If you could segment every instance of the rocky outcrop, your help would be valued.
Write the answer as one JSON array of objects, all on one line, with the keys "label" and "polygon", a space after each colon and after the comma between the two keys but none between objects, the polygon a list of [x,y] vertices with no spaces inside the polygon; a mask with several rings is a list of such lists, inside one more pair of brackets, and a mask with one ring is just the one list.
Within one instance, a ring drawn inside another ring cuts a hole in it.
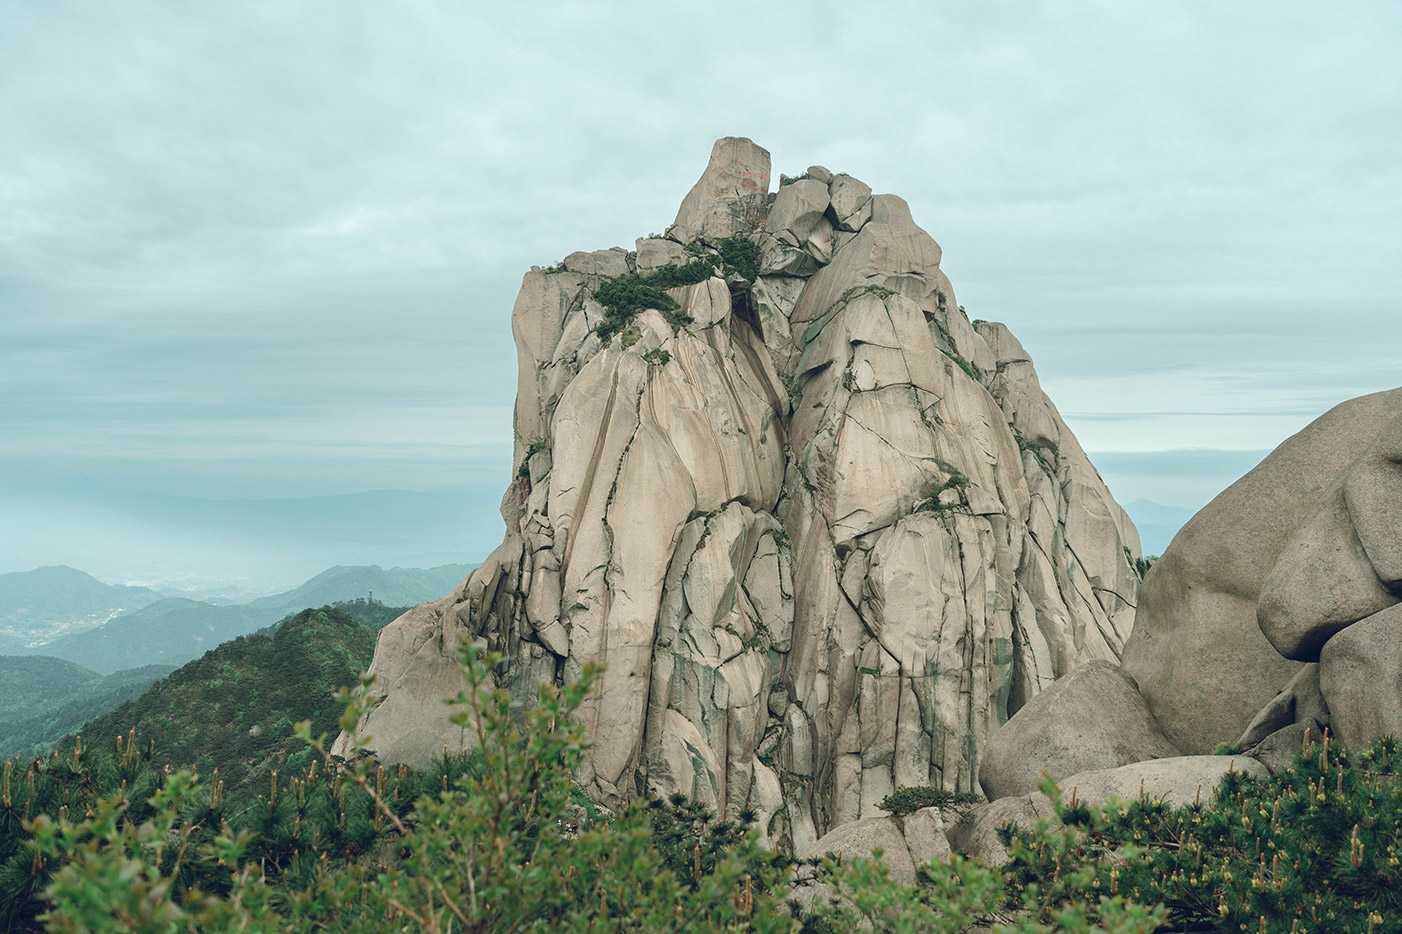
[{"label": "rocky outcrop", "polygon": [[1135,629],[1125,648],[1122,660],[1169,739],[1185,753],[1203,753],[1236,738],[1307,662],[1317,660],[1328,636],[1396,601],[1402,535],[1396,518],[1402,509],[1402,388],[1353,399],[1334,408],[1284,443],[1189,521],[1149,572],[1141,596]]},{"label": "rocky outcrop", "polygon": [[999,837],[999,831],[1009,825],[1031,831],[1040,819],[1056,824],[1057,813],[1050,799],[1038,793],[996,799],[973,809],[947,831],[947,837],[952,849],[982,862],[986,866],[995,867],[1006,863],[1010,855]]},{"label": "rocky outcrop", "polygon": [[[1111,798],[1153,797],[1179,806],[1209,798],[1228,771],[1259,777],[1290,767],[1300,747],[1330,731],[1346,746],[1363,748],[1384,735],[1402,735],[1402,476],[1402,395],[1401,389],[1356,399],[1335,408],[1287,441],[1186,525],[1145,581],[1135,629],[1123,653],[1123,667],[1089,661],[1030,702],[989,739],[979,778],[991,802],[974,810],[947,835],[953,846],[998,862],[1007,856],[991,837],[998,826],[1012,821],[1023,826],[1051,809],[1049,800],[1030,790],[1042,770],[1058,780],[1062,796],[1099,804]],[[1198,752],[1234,740],[1247,755],[1176,755],[1159,726],[1185,751]]]},{"label": "rocky outcrop", "polygon": [[1037,791],[1047,776],[1059,781],[1074,773],[1122,766],[1151,759],[1175,757],[1180,754],[1163,735],[1132,680],[1118,665],[1102,660],[1091,660],[1081,665],[1032,700],[990,737],[979,775],[982,788],[990,800]]},{"label": "rocky outcrop", "polygon": [[[512,317],[520,364],[515,415],[517,477],[503,499],[506,539],[456,594],[408,613],[383,633],[372,668],[385,695],[361,726],[381,757],[418,763],[462,741],[442,709],[459,639],[481,639],[508,658],[504,683],[524,701],[543,683],[571,678],[587,662],[607,666],[582,713],[594,743],[580,781],[605,803],[678,789],[731,815],[750,807],[768,840],[802,851],[834,826],[878,815],[877,802],[900,785],[972,790],[990,733],[1055,680],[1087,659],[1117,660],[1135,619],[1137,535],[1043,391],[1027,353],[1004,325],[969,321],[940,265],[941,247],[914,222],[905,201],[817,166],[768,195],[769,154],[748,140],[721,140],[666,237],[639,241],[637,250],[571,254],[560,267],[527,272]],[[609,296],[652,282],[675,285],[650,308],[624,309]]]},{"label": "rocky outcrop", "polygon": [[[1106,805],[1114,801],[1156,800],[1176,806],[1210,802],[1224,778],[1235,771],[1258,779],[1271,774],[1264,764],[1249,756],[1183,756],[1142,761],[1113,768],[1083,771],[1061,779],[1057,786],[1064,804]],[[1042,818],[1055,825],[1058,814],[1050,798],[1037,791],[1024,794],[998,797],[971,810],[946,830],[946,838],[953,850],[975,858],[990,866],[1000,866],[1009,859],[1007,849],[998,838],[998,830],[1009,825],[1030,831]]]}]

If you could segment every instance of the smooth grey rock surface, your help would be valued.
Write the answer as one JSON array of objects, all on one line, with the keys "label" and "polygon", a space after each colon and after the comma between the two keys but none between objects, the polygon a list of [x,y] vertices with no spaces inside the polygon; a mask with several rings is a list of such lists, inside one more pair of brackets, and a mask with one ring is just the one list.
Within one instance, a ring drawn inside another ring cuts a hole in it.
[{"label": "smooth grey rock surface", "polygon": [[1303,661],[1318,660],[1321,648],[1335,633],[1400,601],[1397,593],[1398,555],[1402,550],[1402,416],[1378,425],[1369,447],[1333,483],[1290,538],[1263,586],[1258,606],[1258,625],[1281,655]]},{"label": "smooth grey rock surface", "polygon": [[1003,798],[975,807],[949,830],[947,836],[953,850],[977,859],[986,866],[999,867],[1008,861],[1008,851],[998,838],[998,831],[1005,826],[1012,825],[1031,830],[1039,819],[1055,820],[1056,813],[1049,798],[1039,793]]},{"label": "smooth grey rock surface", "polygon": [[1328,706],[1330,730],[1345,747],[1357,750],[1365,749],[1377,739],[1390,735],[1402,737],[1402,605],[1396,605],[1349,626],[1324,644],[1319,665],[1319,688]]},{"label": "smooth grey rock surface", "polygon": [[1064,802],[1070,803],[1073,799],[1090,804],[1103,804],[1113,798],[1136,800],[1142,796],[1147,800],[1160,800],[1177,806],[1210,801],[1222,779],[1230,772],[1238,772],[1255,777],[1267,777],[1270,772],[1261,762],[1247,756],[1208,755],[1168,758],[1136,763],[1112,769],[1089,771],[1069,776],[1058,783]]},{"label": "smooth grey rock surface", "polygon": [[1118,665],[1097,658],[1084,663],[1040,693],[990,737],[979,775],[983,792],[990,800],[1036,792],[1047,774],[1058,780],[1079,772],[1117,767],[1139,761],[1179,756],[1178,750],[1168,741],[1151,716],[1132,679]]},{"label": "smooth grey rock surface", "polygon": [[1315,737],[1322,736],[1322,727],[1329,723],[1328,707],[1321,691],[1319,665],[1309,662],[1296,675],[1254,718],[1237,741],[1237,745],[1245,749],[1257,745],[1276,732],[1296,724],[1313,727]]},{"label": "smooth grey rock surface", "polygon": [[830,854],[843,857],[873,858],[873,851],[879,848],[883,852],[879,860],[889,867],[892,877],[898,881],[907,883],[914,882],[916,868],[934,860],[947,859],[951,852],[940,810],[936,808],[925,808],[901,818],[889,816],[862,819],[838,826],[798,853],[799,858],[818,858]]},{"label": "smooth grey rock surface", "polygon": [[1402,409],[1402,388],[1361,397],[1338,405],[1276,448],[1269,456],[1200,511],[1183,528],[1147,575],[1139,600],[1134,631],[1124,649],[1123,662],[1169,739],[1185,753],[1202,753],[1240,736],[1250,721],[1300,669],[1301,663],[1280,655],[1257,622],[1257,604],[1269,576],[1299,528],[1340,475],[1394,423]]}]

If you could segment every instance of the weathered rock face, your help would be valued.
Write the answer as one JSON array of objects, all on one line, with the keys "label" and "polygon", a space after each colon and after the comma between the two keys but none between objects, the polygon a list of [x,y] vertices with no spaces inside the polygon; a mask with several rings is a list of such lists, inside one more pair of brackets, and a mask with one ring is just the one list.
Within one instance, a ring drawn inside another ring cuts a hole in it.
[{"label": "weathered rock face", "polygon": [[1169,739],[1185,753],[1203,753],[1235,738],[1308,661],[1316,660],[1330,634],[1395,602],[1402,540],[1398,522],[1402,501],[1402,388],[1353,399],[1334,408],[1278,447],[1262,463],[1212,501],[1187,523],[1146,577],[1134,632],[1122,659]]},{"label": "weathered rock face", "polygon": [[[479,638],[508,655],[510,688],[522,698],[594,661],[608,668],[582,713],[595,743],[582,782],[608,803],[642,793],[681,790],[732,815],[749,806],[772,841],[800,850],[839,824],[879,814],[875,804],[902,784],[971,790],[989,733],[1054,680],[1086,659],[1117,660],[1134,621],[1138,536],[1042,390],[1028,355],[1004,326],[967,320],[940,265],[941,247],[913,222],[906,202],[819,167],[768,196],[768,154],[747,140],[721,140],[665,239],[640,241],[637,253],[572,254],[561,268],[528,272],[512,315],[520,368],[515,418],[518,476],[503,500],[506,540],[454,596],[411,611],[384,631],[373,667],[386,694],[363,726],[382,757],[415,763],[462,741],[441,707],[459,639]],[[649,272],[738,245],[754,243],[760,264],[753,282],[723,266],[715,278],[668,292],[691,320],[646,309],[609,342],[595,333],[606,314],[594,294],[622,269]]]},{"label": "weathered rock face", "polygon": [[1248,756],[1207,755],[1166,758],[1130,764],[1116,768],[1083,772],[1063,779],[1059,784],[1064,801],[1078,800],[1093,804],[1104,804],[1112,798],[1135,800],[1143,795],[1145,800],[1160,800],[1176,806],[1211,801],[1221,780],[1230,772],[1239,772],[1252,777],[1265,778],[1271,773],[1262,763]]}]

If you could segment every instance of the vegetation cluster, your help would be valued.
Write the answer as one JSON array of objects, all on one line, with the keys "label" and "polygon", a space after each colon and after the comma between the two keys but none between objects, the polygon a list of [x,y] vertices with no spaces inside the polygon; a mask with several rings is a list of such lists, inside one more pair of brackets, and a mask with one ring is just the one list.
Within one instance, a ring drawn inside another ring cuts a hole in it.
[{"label": "vegetation cluster", "polygon": [[720,271],[726,275],[735,274],[751,284],[759,274],[758,246],[752,241],[742,237],[718,240],[714,254],[697,244],[687,244],[687,251],[694,257],[684,264],[665,266],[646,274],[630,273],[602,280],[593,290],[594,299],[604,308],[605,316],[595,331],[606,344],[619,334],[627,347],[636,339],[636,332],[629,338],[629,330],[637,314],[646,309],[654,309],[661,313],[675,332],[692,320],[665,291],[669,289],[703,282]]},{"label": "vegetation cluster", "polygon": [[[451,751],[427,769],[382,768],[360,737],[347,761],[328,755],[325,732],[306,720],[293,728],[304,751],[237,793],[223,772],[166,768],[158,744],[131,730],[98,752],[77,744],[30,764],[7,764],[0,803],[0,924],[14,931],[433,931],[437,932],[738,931],[826,934],[837,931],[1134,934],[1179,931],[1373,934],[1402,929],[1402,752],[1392,739],[1355,755],[1323,741],[1305,744],[1292,768],[1265,780],[1230,774],[1212,799],[1177,808],[1154,801],[1066,802],[1048,781],[1057,818],[1001,832],[1012,859],[996,870],[959,855],[920,866],[914,882],[897,882],[878,861],[848,858],[796,861],[760,848],[748,812],[726,821],[685,797],[640,802],[618,814],[603,813],[584,798],[574,782],[587,742],[573,715],[598,675],[591,667],[569,686],[544,688],[537,707],[522,711],[492,677],[500,657],[466,646],[459,656],[465,689],[451,700],[451,718],[469,738],[472,753]],[[957,812],[969,798],[933,789],[902,788],[881,804],[896,819],[929,805]],[[370,679],[362,675],[355,690],[341,690],[337,726],[352,730],[375,701]],[[268,640],[331,617],[325,608],[279,628]],[[792,895],[811,885],[820,893],[805,906]]]},{"label": "vegetation cluster", "polygon": [[48,656],[0,657],[0,695],[9,698],[8,710],[0,713],[0,757],[20,756],[49,750],[83,724],[128,701],[138,698],[155,682],[173,671],[172,665],[151,665],[122,670],[103,676],[70,662]]},{"label": "vegetation cluster", "polygon": [[312,761],[311,750],[293,736],[294,724],[306,720],[320,731],[333,730],[341,712],[333,697],[338,688],[354,682],[373,657],[376,631],[342,611],[329,607],[306,610],[266,630],[231,640],[169,675],[140,697],[88,723],[83,732],[89,744],[109,748],[115,738],[135,729],[138,736],[160,738],[156,752],[162,764],[210,775],[217,766],[227,794],[242,801],[256,789],[265,789],[272,769],[304,768]]}]

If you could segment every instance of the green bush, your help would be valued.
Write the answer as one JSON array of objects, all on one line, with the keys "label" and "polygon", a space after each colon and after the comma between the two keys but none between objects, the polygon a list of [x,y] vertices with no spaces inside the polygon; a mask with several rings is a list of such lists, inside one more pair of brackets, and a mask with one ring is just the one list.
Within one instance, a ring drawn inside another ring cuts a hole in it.
[{"label": "green bush", "polygon": [[[1069,888],[1061,900],[1006,891],[999,874],[960,858],[923,867],[914,886],[893,882],[884,866],[865,860],[827,861],[806,869],[838,895],[805,915],[783,902],[793,867],[788,859],[759,849],[746,812],[729,822],[681,796],[632,806],[610,820],[589,819],[572,782],[585,747],[583,727],[572,718],[599,671],[588,666],[573,685],[543,688],[538,707],[521,713],[491,677],[500,657],[464,647],[459,660],[467,688],[454,699],[451,719],[474,735],[479,749],[463,768],[444,770],[407,798],[409,770],[385,771],[364,754],[365,740],[351,761],[333,761],[305,722],[296,729],[328,771],[284,782],[277,775],[242,824],[230,817],[216,781],[203,788],[193,772],[149,769],[129,742],[121,759],[87,771],[106,775],[106,791],[49,798],[32,819],[16,817],[8,783],[1,819],[28,828],[7,892],[32,907],[48,901],[39,921],[54,932],[178,931],[537,932],[756,932],[762,934],[832,931],[951,932],[1024,915],[996,931],[1035,934],[1060,930],[1149,934],[1163,914],[1114,896],[1082,903]],[[368,677],[356,691],[343,691],[343,727],[353,728],[373,703]],[[1078,833],[1065,828],[1037,838],[1068,856]],[[1063,876],[1095,872],[1061,861]],[[71,772],[83,771],[82,754],[74,753]],[[1053,921],[1028,921],[1034,909]]]},{"label": "green bush", "polygon": [[666,293],[668,289],[699,283],[714,275],[720,269],[727,273],[736,273],[749,282],[754,282],[759,273],[759,255],[757,245],[745,237],[726,238],[718,242],[718,256],[696,243],[685,244],[686,251],[694,257],[684,264],[665,266],[646,274],[631,273],[604,280],[594,288],[593,296],[605,310],[605,318],[595,330],[605,344],[626,331],[638,313],[649,308],[659,311],[675,331],[692,321]]},{"label": "green bush", "polygon": [[956,792],[929,787],[903,786],[885,797],[876,807],[897,816],[904,816],[927,807],[949,808],[962,812],[984,800],[980,795],[970,792]]},{"label": "green bush", "polygon": [[[1396,739],[1385,739],[1356,756],[1336,747],[1328,740],[1308,744],[1297,754],[1294,767],[1259,781],[1237,772],[1226,776],[1212,800],[1175,808],[1148,799],[1102,808],[1058,804],[1058,819],[1074,836],[1068,855],[1089,871],[1066,890],[1068,897],[1085,898],[1094,893],[1119,894],[1139,901],[1163,903],[1173,930],[1286,934],[1373,934],[1402,930],[1402,759]],[[1045,827],[1004,832],[1013,859],[1007,868],[1010,892],[1044,892],[1064,886],[1043,842]]]},{"label": "green bush", "polygon": [[738,237],[722,239],[717,244],[725,271],[737,274],[748,282],[753,283],[759,275],[759,249],[757,244],[747,238]]},{"label": "green bush", "polygon": [[[599,817],[573,785],[587,741],[574,715],[599,672],[591,667],[566,688],[545,687],[535,709],[520,711],[492,677],[499,657],[465,647],[459,659],[467,688],[453,700],[452,720],[474,736],[478,752],[421,772],[381,768],[363,749],[346,762],[332,759],[306,722],[296,727],[311,751],[306,768],[270,775],[267,791],[242,810],[231,805],[215,777],[203,785],[193,772],[151,768],[149,749],[128,736],[114,753],[92,754],[78,747],[27,766],[6,766],[0,809],[0,922],[10,930],[31,930],[36,922],[53,932],[190,931],[686,932],[964,932],[979,924],[998,934],[1147,934],[1155,930],[1372,934],[1402,929],[1402,753],[1392,739],[1355,756],[1321,742],[1303,748],[1293,769],[1262,780],[1229,774],[1213,799],[1177,809],[1147,799],[1097,807],[1063,802],[1048,782],[1058,818],[1002,831],[1012,861],[996,871],[959,856],[921,866],[913,882],[896,882],[881,863],[848,858],[798,864],[757,847],[747,812],[727,821],[682,796],[632,805],[615,816]],[[897,817],[924,806],[959,807],[968,797],[926,788],[901,788],[881,803]],[[829,893],[805,913],[783,901],[792,876],[825,884]],[[373,702],[368,677],[343,695],[342,725],[352,729]]]}]

